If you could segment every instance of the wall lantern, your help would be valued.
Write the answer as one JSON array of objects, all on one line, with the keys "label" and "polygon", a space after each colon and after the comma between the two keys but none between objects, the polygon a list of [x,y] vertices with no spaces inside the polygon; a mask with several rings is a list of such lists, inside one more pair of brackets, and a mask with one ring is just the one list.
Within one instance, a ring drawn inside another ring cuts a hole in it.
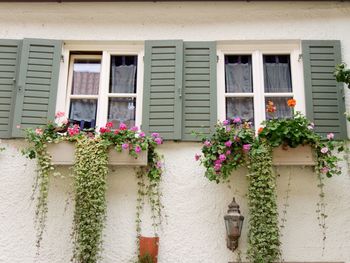
[{"label": "wall lantern", "polygon": [[227,237],[226,238],[227,244],[227,248],[228,248],[233,251],[238,247],[238,240],[241,235],[242,227],[244,218],[245,217],[240,214],[239,206],[236,202],[234,197],[233,200],[229,205],[229,208],[227,213],[224,217]]}]

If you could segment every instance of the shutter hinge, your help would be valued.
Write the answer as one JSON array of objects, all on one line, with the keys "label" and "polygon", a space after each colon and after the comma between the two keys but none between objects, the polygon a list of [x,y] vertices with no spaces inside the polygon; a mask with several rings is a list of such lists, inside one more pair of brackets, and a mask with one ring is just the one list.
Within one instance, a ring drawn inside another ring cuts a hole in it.
[{"label": "shutter hinge", "polygon": [[219,56],[215,56],[217,57],[217,64],[219,61]]},{"label": "shutter hinge", "polygon": [[298,58],[298,62],[300,62],[301,61],[303,56],[301,55],[303,54],[299,54]]},{"label": "shutter hinge", "polygon": [[60,59],[63,64],[64,62],[64,56],[62,54]]}]

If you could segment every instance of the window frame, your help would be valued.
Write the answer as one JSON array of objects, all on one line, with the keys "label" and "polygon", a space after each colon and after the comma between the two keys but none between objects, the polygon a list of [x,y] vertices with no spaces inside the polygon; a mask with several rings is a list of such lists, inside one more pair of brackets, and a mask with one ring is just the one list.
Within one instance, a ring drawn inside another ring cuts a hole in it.
[{"label": "window frame", "polygon": [[[108,118],[108,101],[109,97],[136,97],[135,125],[140,127],[142,120],[143,90],[143,85],[144,65],[143,61],[144,51],[144,44],[140,42],[120,42],[122,41],[105,43],[97,42],[73,42],[66,42],[63,48],[60,69],[59,82],[56,105],[56,112],[65,110],[65,117],[69,118],[70,96],[71,96],[72,72],[73,67],[70,67],[72,58],[81,57],[87,57],[92,56],[89,54],[70,54],[73,52],[101,52],[102,55],[91,55],[93,56],[101,57],[101,67],[99,92],[97,100],[96,127],[98,131],[100,127],[104,127]],[[137,56],[137,66],[136,89],[136,93],[116,93],[110,96],[109,95],[110,68],[111,58],[114,55],[133,55]]]},{"label": "window frame", "polygon": [[[286,97],[290,94],[293,95],[297,102],[295,110],[305,114],[305,100],[304,83],[303,68],[301,58],[301,41],[295,41],[285,42],[283,41],[238,41],[234,42],[219,42],[217,49],[218,62],[217,69],[217,90],[218,112],[218,118],[220,122],[226,119],[226,97],[253,97],[253,101],[255,126],[257,129],[266,117],[265,104],[265,95],[268,94],[268,97]],[[292,93],[265,93],[264,84],[264,78],[263,55],[290,55],[291,77],[293,91]],[[225,55],[251,55],[252,59],[253,91],[252,93],[226,93],[225,86]]]}]

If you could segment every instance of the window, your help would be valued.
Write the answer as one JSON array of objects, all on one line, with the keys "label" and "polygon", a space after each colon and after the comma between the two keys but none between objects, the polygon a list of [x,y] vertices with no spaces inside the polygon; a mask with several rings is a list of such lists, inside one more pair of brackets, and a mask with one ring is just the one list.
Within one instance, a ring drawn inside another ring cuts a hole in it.
[{"label": "window", "polygon": [[268,101],[273,101],[277,108],[276,117],[291,117],[292,112],[286,104],[287,100],[294,97],[298,102],[296,109],[305,113],[303,86],[303,78],[301,64],[299,60],[300,48],[298,43],[289,44],[283,43],[279,44],[275,43],[248,43],[246,44],[226,44],[218,46],[218,114],[220,120],[231,119],[235,117],[239,117],[246,121],[250,122],[257,128],[262,121],[270,117],[265,113],[265,108]]},{"label": "window", "polygon": [[[60,88],[58,92],[57,110],[65,109],[66,115],[72,123],[77,124],[82,128],[86,129],[103,126],[108,122],[112,122],[114,127],[118,127],[120,123],[126,123],[129,127],[141,125],[143,67],[142,62],[143,48],[139,46],[124,47],[120,47],[120,45],[95,47],[85,46],[67,45],[64,55],[65,67],[61,72],[60,81],[60,86],[65,85],[65,96]],[[64,102],[61,98],[61,95],[66,98]],[[66,84],[63,84],[65,79],[67,79]]]}]

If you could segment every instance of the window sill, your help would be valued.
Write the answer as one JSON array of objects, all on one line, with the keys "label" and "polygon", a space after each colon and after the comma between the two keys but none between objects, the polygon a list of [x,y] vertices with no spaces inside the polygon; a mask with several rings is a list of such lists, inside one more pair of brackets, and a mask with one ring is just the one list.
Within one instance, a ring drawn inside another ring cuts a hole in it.
[{"label": "window sill", "polygon": [[[74,153],[75,155],[75,147],[74,143],[67,142],[62,142],[55,144],[48,144],[47,150],[50,154],[52,158],[51,162],[54,165],[73,165],[75,158]],[[111,148],[108,153],[109,159],[109,165],[117,165],[140,166],[147,166],[147,152],[141,152],[136,160],[133,156],[130,156],[128,151],[118,152]]]},{"label": "window sill", "polygon": [[276,147],[278,148],[273,149],[273,164],[277,166],[288,165],[312,166],[316,165],[316,160],[314,155],[313,150],[310,145],[307,145],[303,146],[299,146],[295,148],[293,148],[283,149],[282,146]]}]

